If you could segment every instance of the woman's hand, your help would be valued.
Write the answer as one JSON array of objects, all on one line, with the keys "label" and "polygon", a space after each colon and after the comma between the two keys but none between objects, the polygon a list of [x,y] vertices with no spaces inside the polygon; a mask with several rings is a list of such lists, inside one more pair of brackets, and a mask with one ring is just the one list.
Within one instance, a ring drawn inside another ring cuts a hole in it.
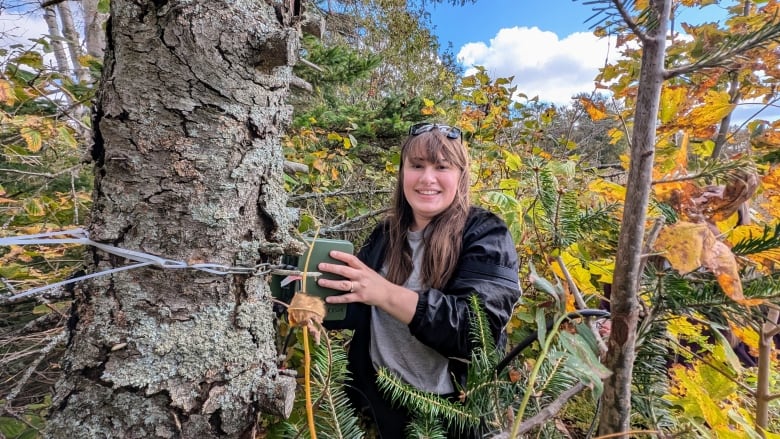
[{"label": "woman's hand", "polygon": [[318,271],[332,273],[345,278],[340,280],[318,278],[318,284],[323,287],[346,292],[343,294],[326,297],[326,302],[332,304],[340,304],[358,302],[378,307],[403,322],[408,324],[414,315],[419,297],[417,293],[390,282],[366,265],[355,256],[351,254],[338,251],[332,251],[328,254],[333,258],[345,263],[346,265],[323,263],[318,264]]}]

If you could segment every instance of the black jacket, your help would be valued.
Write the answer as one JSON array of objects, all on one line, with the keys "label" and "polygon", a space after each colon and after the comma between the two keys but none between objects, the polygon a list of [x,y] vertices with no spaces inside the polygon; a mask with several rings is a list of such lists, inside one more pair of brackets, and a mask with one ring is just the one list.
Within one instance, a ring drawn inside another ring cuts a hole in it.
[{"label": "black jacket", "polygon": [[[471,347],[469,320],[470,297],[476,293],[487,316],[494,339],[502,347],[504,343],[504,328],[512,314],[513,308],[520,295],[517,254],[513,241],[505,223],[497,216],[481,208],[472,207],[464,229],[461,254],[454,274],[443,290],[431,289],[420,294],[415,314],[408,326],[412,335],[450,360],[450,370],[459,386],[465,384],[466,364],[463,360],[469,360]],[[338,322],[327,322],[330,329],[355,329],[348,353],[353,390],[349,394],[358,407],[368,407],[372,412],[383,438],[401,438],[398,428],[406,425],[407,415],[391,407],[375,387],[376,374],[369,355],[371,314],[369,306],[359,303],[349,304],[346,320]],[[384,261],[388,224],[382,223],[375,228],[358,254],[359,259],[376,271],[380,270]]]}]

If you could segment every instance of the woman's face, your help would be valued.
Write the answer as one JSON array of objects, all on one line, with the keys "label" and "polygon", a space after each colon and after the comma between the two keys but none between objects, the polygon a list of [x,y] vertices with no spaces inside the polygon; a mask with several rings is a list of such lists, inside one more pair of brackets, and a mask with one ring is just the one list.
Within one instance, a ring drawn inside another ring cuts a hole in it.
[{"label": "woman's face", "polygon": [[458,184],[462,171],[456,166],[443,158],[440,153],[437,163],[433,163],[427,160],[423,155],[409,154],[404,158],[403,169],[403,189],[405,197],[412,209],[414,217],[414,223],[412,230],[421,230],[437,215],[447,209],[453,202],[457,193]]}]

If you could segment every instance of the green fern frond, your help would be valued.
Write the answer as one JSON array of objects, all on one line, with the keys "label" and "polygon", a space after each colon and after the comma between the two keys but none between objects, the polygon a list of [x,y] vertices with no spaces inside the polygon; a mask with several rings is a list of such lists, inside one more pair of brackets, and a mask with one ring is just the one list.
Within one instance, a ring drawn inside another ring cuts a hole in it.
[{"label": "green fern frond", "polygon": [[751,298],[763,298],[771,300],[777,300],[780,296],[780,273],[774,273],[769,276],[761,276],[748,280],[743,283],[743,288],[745,296]]},{"label": "green fern frond", "polygon": [[420,413],[428,417],[444,419],[447,424],[455,427],[460,430],[478,425],[480,420],[478,416],[469,412],[460,404],[451,402],[446,399],[434,394],[420,390],[408,384],[384,368],[380,368],[377,372],[377,382],[379,389],[393,400],[413,412]]}]

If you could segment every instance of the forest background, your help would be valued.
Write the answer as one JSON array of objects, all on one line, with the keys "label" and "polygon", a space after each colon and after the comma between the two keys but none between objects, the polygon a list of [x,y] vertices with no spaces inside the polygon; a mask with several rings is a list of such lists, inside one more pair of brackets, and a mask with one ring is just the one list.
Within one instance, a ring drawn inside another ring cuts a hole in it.
[{"label": "forest background", "polygon": [[[432,119],[462,127],[472,155],[474,201],[503,216],[518,246],[524,295],[509,326],[509,350],[531,337],[539,338],[488,384],[511,395],[477,414],[494,413],[493,432],[534,431],[545,437],[588,437],[610,405],[600,402],[606,379],[621,372],[606,361],[610,338],[591,320],[562,323],[563,317],[587,309],[609,309],[627,192],[639,98],[642,39],[614,15],[595,15],[593,33],[615,38],[622,57],[605,64],[594,80],[596,92],[575,96],[568,105],[554,105],[517,87],[513,77],[490,77],[482,67],[464,76],[450,52],[441,51],[423,2],[363,1],[307,3],[298,26],[306,31],[291,87],[292,121],[282,140],[285,162],[284,187],[297,214],[299,232],[360,242],[385,212],[398,161],[398,147],[411,123]],[[740,106],[778,107],[778,9],[776,1],[724,2],[729,18],[719,23],[680,23],[666,33],[665,65],[670,73],[661,86],[654,134],[652,171],[641,255],[641,278],[637,279],[636,357],[628,400],[631,428],[639,434],[702,437],[779,437],[778,330],[779,183],[780,119],[763,117],[732,117]],[[47,2],[43,8],[50,34],[2,49],[0,193],[2,237],[26,236],[86,226],[93,198],[92,107],[103,67],[102,24],[110,10],[107,1]],[[0,433],[7,437],[37,437],[44,428],[55,382],[61,377],[69,314],[79,291],[69,284],[27,295],[25,291],[83,275],[89,254],[82,245],[33,245],[10,241],[0,249],[2,288],[2,365]],[[286,429],[306,435],[304,398],[299,398],[288,422],[266,415],[253,426],[256,438],[277,434]],[[288,344],[284,367],[302,369],[305,357],[301,341]],[[640,24],[647,2],[625,4]],[[700,7],[709,2],[673,2],[674,11]],[[279,350],[289,330],[283,318],[279,324]],[[88,20],[77,30],[71,8]],[[334,334],[334,345],[347,336]],[[327,378],[319,391],[327,394]]]}]

